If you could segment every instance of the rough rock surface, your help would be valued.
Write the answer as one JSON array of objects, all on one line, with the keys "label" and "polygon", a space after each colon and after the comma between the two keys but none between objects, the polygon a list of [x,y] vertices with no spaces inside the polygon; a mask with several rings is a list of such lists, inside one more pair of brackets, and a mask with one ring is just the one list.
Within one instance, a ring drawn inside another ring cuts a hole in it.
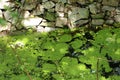
[{"label": "rough rock surface", "polygon": [[[35,28],[37,26],[38,32],[42,32],[41,29],[43,30],[43,29],[47,31],[53,30],[53,28],[62,27],[66,26],[66,25],[70,28],[85,26],[102,26],[105,24],[109,25],[113,25],[115,23],[120,22],[120,0],[22,0],[18,1],[21,5],[16,4],[15,1],[9,2],[9,0],[0,0],[0,18],[7,20],[8,23],[14,26],[21,25],[24,27],[28,28],[31,27]],[[8,9],[7,11],[6,6],[13,9],[13,12]],[[14,13],[18,13],[19,14],[14,14]],[[48,28],[51,27],[52,29]],[[12,14],[12,15],[9,14],[13,13]],[[16,18],[17,15],[17,20]],[[2,29],[1,27],[0,29]],[[4,18],[3,17],[4,15]]]}]

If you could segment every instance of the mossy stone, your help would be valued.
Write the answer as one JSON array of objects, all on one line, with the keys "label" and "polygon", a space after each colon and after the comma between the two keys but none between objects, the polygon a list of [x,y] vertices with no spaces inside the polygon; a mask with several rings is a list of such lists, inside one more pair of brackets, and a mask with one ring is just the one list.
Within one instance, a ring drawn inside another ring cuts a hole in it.
[{"label": "mossy stone", "polygon": [[44,17],[46,20],[51,21],[55,21],[56,17],[55,15],[57,15],[53,12],[45,12]]}]

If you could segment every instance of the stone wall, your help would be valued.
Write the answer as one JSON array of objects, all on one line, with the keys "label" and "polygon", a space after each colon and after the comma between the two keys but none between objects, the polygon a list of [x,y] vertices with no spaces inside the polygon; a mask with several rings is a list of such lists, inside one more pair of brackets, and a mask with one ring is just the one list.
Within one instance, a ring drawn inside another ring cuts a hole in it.
[{"label": "stone wall", "polygon": [[[23,26],[26,28],[30,28],[30,27],[34,28],[39,32],[49,31],[59,27],[66,27],[66,26],[70,28],[85,26],[103,26],[104,24],[108,25],[112,25],[117,22],[119,23],[120,21],[120,0],[21,0],[21,2],[18,2],[14,0],[0,0],[0,17],[5,19],[8,23],[6,26],[6,27],[15,26],[19,29],[23,27],[20,27],[21,26]],[[21,18],[22,19],[17,20],[11,17],[10,14],[14,11],[15,11],[19,14],[19,18]],[[13,10],[5,10],[7,9],[3,6],[7,6]],[[21,25],[19,26],[18,28],[18,25]]]}]

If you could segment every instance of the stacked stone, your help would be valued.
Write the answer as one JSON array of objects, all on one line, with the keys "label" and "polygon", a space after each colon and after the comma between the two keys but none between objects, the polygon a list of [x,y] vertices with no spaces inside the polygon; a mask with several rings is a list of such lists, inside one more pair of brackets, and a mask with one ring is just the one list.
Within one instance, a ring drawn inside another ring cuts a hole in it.
[{"label": "stacked stone", "polygon": [[[56,28],[60,27],[64,27],[68,26],[70,28],[78,27],[83,26],[103,26],[104,24],[111,25],[117,22],[120,23],[120,0],[21,0],[21,4],[22,2],[23,4],[20,9],[22,9],[22,13],[23,19],[20,23],[26,28],[33,27],[31,28],[36,28],[38,32],[41,32],[53,30]],[[12,19],[11,20],[10,11],[4,11],[2,10],[6,8],[3,6],[13,7],[11,8],[15,7],[15,4],[13,2],[9,2],[9,0],[0,0],[0,4],[3,4],[1,5],[0,6],[0,17],[2,18],[4,13],[4,15],[5,19],[11,23],[14,23],[15,21],[16,20]],[[24,2],[25,1],[27,2]]]}]

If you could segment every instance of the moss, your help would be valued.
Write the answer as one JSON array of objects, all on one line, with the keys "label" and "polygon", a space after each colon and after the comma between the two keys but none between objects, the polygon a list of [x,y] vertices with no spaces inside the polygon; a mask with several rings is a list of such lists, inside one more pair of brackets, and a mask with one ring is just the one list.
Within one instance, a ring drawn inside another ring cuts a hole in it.
[{"label": "moss", "polygon": [[117,22],[113,24],[113,26],[118,28],[119,26],[120,28],[120,22]]},{"label": "moss", "polygon": [[44,17],[46,19],[49,21],[55,21],[56,17],[55,15],[57,15],[53,12],[45,12]]}]

